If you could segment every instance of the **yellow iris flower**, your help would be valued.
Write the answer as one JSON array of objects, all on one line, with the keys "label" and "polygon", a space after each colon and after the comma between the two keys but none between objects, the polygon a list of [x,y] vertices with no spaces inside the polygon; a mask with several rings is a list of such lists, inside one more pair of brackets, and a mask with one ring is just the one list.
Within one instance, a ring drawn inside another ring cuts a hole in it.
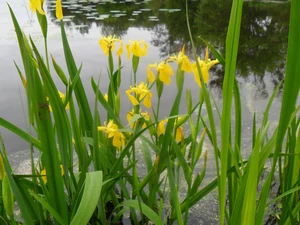
[{"label": "yellow iris flower", "polygon": [[[214,60],[209,59],[208,56],[208,48],[206,48],[205,60],[203,62],[198,56],[198,60],[200,67],[201,71],[204,81],[204,83],[207,83],[209,79],[209,72],[208,72],[211,67],[216,64],[219,63],[218,59]],[[201,88],[200,75],[199,75],[196,62],[192,64],[192,70],[194,74],[194,78],[200,88]]]},{"label": "yellow iris flower", "polygon": [[[140,115],[147,121],[149,121],[150,117],[148,113],[149,112],[140,112],[139,115]],[[133,111],[127,113],[127,120],[129,124],[131,120],[134,115],[134,110],[131,110]],[[142,128],[145,128],[147,126],[146,121],[142,126]],[[130,124],[131,128],[135,128],[133,127],[133,123]]]},{"label": "yellow iris flower", "polygon": [[[168,119],[165,119],[160,121],[157,127],[157,131],[158,135],[159,136],[165,133],[165,125],[168,121]],[[183,141],[184,137],[183,127],[182,126],[178,126],[180,127],[177,127],[176,131],[176,135],[175,137],[176,141],[180,142]],[[176,125],[176,123],[182,118],[180,117],[179,116],[175,123],[175,127]]]},{"label": "yellow iris flower", "polygon": [[42,7],[44,2],[43,0],[30,0],[30,9],[33,13],[34,12],[38,11],[40,14],[45,15],[45,13]]},{"label": "yellow iris flower", "polygon": [[[142,102],[145,107],[150,108],[151,106],[151,102],[152,94],[150,90],[148,89],[147,85],[143,82],[140,83],[140,84],[133,87],[130,87],[130,89],[126,91],[126,94],[131,102],[134,106],[138,105]],[[133,96],[132,94],[133,92]]]},{"label": "yellow iris flower", "polygon": [[62,20],[63,19],[63,15],[62,6],[61,0],[56,0],[56,16],[58,20]]},{"label": "yellow iris flower", "polygon": [[98,127],[98,131],[104,131],[107,135],[108,138],[113,138],[112,142],[113,146],[114,146],[119,150],[121,150],[122,146],[126,145],[125,144],[125,136],[118,130],[118,126],[112,121],[114,120],[110,120],[108,124],[105,122],[104,121],[104,126],[100,126]]},{"label": "yellow iris flower", "polygon": [[179,65],[181,70],[186,72],[188,73],[192,72],[192,66],[187,56],[185,55],[184,50],[184,45],[182,49],[178,54],[179,55],[169,56],[169,57],[167,61],[170,62],[175,62]]},{"label": "yellow iris flower", "polygon": [[108,56],[109,52],[109,50],[113,51],[115,47],[116,43],[115,45],[116,42],[119,43],[119,49],[117,51],[117,56],[120,56],[123,52],[123,43],[120,39],[115,37],[115,36],[110,35],[106,37],[104,35],[99,41],[99,43],[105,55]]},{"label": "yellow iris flower", "polygon": [[171,78],[169,77],[174,75],[172,67],[170,66],[168,62],[164,61],[163,61],[157,65],[156,63],[154,64],[149,64],[147,68],[147,73],[148,81],[150,82],[154,82],[155,80],[155,76],[151,70],[152,69],[158,71],[158,76],[161,81],[165,84],[168,85],[171,83]]},{"label": "yellow iris flower", "polygon": [[131,53],[136,56],[139,57],[141,57],[147,55],[148,51],[148,44],[143,40],[138,41],[134,40],[136,41],[129,41],[129,44],[126,45],[127,52],[127,56],[129,60]]},{"label": "yellow iris flower", "polygon": [[158,66],[159,78],[161,81],[167,85],[169,85],[171,81],[170,75],[171,76],[175,75],[174,74],[172,69],[170,65],[166,62],[162,61]]}]

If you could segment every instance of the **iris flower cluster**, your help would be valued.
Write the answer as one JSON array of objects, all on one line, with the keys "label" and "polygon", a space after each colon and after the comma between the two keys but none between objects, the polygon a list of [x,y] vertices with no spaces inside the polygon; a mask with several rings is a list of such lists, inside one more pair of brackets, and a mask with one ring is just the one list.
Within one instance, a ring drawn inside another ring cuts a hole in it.
[{"label": "iris flower cluster", "polygon": [[[208,58],[208,48],[206,48],[205,57],[202,61],[200,57],[197,58],[197,62],[191,63],[185,52],[184,46],[179,53],[170,56],[166,59],[157,64],[156,62],[147,66],[146,71],[147,78],[146,82],[135,83],[128,88],[125,92],[129,100],[133,106],[137,107],[127,114],[127,120],[133,130],[134,128],[134,122],[132,125],[130,122],[135,114],[138,114],[143,117],[145,121],[142,127],[146,128],[146,122],[151,120],[151,118],[147,112],[142,112],[140,107],[141,103],[145,108],[151,108],[152,104],[151,102],[152,96],[151,88],[153,83],[159,80],[165,85],[169,85],[171,82],[171,77],[175,75],[170,64],[172,63],[176,63],[180,71],[194,74],[194,79],[197,84],[201,88],[200,76],[198,72],[198,67],[197,63],[199,64],[204,83],[207,83],[209,79],[209,69],[220,61],[216,60],[212,60]],[[118,129],[118,127],[111,119],[108,124],[98,127],[98,131],[104,131],[108,137],[113,139],[113,145],[120,150],[125,142],[125,137]],[[111,36],[103,36],[99,41],[100,46],[106,56],[116,48],[116,44],[118,44],[118,51],[117,49],[116,54],[119,58],[123,52],[123,43],[119,38],[109,35]],[[143,40],[137,40],[131,41],[131,39],[127,45],[126,43],[127,56],[129,59],[132,54],[136,59],[147,55],[148,51],[148,44]],[[183,141],[184,137],[183,126],[176,126],[176,124],[181,118],[177,118],[175,122],[175,139],[179,142]],[[165,135],[165,124],[169,121],[165,119],[159,122],[156,128],[157,136]],[[109,96],[105,95],[105,99],[107,100]],[[136,112],[137,109],[140,112]]]}]

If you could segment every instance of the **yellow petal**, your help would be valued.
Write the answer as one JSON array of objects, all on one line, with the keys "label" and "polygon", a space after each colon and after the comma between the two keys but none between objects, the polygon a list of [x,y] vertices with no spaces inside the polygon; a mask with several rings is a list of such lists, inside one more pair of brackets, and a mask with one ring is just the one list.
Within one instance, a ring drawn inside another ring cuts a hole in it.
[{"label": "yellow petal", "polygon": [[111,132],[107,134],[109,135],[106,137],[111,138],[115,136],[115,132]]},{"label": "yellow petal", "polygon": [[98,131],[101,131],[106,129],[106,127],[102,126],[98,126]]},{"label": "yellow petal", "polygon": [[127,90],[126,93],[129,99],[134,106],[138,105],[139,103],[135,97],[130,94],[132,92],[129,90]]},{"label": "yellow petal", "polygon": [[29,7],[30,9],[34,14],[36,11],[35,1],[34,3],[35,0],[30,0],[30,6]]},{"label": "yellow petal", "polygon": [[63,18],[63,14],[61,0],[56,0],[56,16],[58,20],[62,20]]},{"label": "yellow petal", "polygon": [[164,121],[160,121],[162,122],[159,122],[158,127],[158,136],[159,136],[164,133],[165,129],[164,128]]},{"label": "yellow petal", "polygon": [[146,56],[148,52],[148,44],[146,43],[144,43],[143,53],[142,56]]},{"label": "yellow petal", "polygon": [[127,118],[126,116],[128,123],[128,125],[129,123],[131,127],[133,125],[131,124],[130,123],[130,122],[134,114],[134,113],[133,109],[132,111],[127,113]]},{"label": "yellow petal", "polygon": [[148,121],[150,118],[149,114],[147,113],[149,112],[141,112],[140,115],[144,117],[144,119]]},{"label": "yellow petal", "polygon": [[100,46],[102,49],[105,55],[108,56],[109,51],[108,46],[106,41],[102,39],[100,39],[99,42]]},{"label": "yellow petal", "polygon": [[45,13],[42,8],[43,2],[44,1],[38,0],[30,0],[30,9],[33,13],[34,12],[38,11],[40,14],[45,15]]},{"label": "yellow petal", "polygon": [[176,131],[176,140],[179,142],[183,141],[184,137],[184,134],[183,129],[181,126],[177,128]]},{"label": "yellow petal", "polygon": [[113,146],[114,146],[119,150],[121,150],[121,148],[125,143],[125,139],[124,135],[120,132],[116,132],[115,136],[113,138]]},{"label": "yellow petal", "polygon": [[209,75],[208,70],[206,65],[201,65],[201,69],[203,80],[204,78],[204,83],[207,83],[209,79]]},{"label": "yellow petal", "polygon": [[208,70],[214,65],[218,63],[219,63],[218,59],[210,61],[207,63],[207,68]]},{"label": "yellow petal", "polygon": [[117,54],[116,52],[117,56],[120,56],[123,52],[123,46],[121,42],[120,47],[117,52]]},{"label": "yellow petal", "polygon": [[37,6],[36,10],[42,15],[45,15],[45,13],[43,9],[42,8],[42,1],[40,0],[36,0],[37,2]]},{"label": "yellow petal", "polygon": [[158,65],[159,77],[160,80],[167,85],[169,85],[171,81],[170,76],[174,75],[173,71],[171,67],[168,63],[165,63],[164,61],[162,62]]},{"label": "yellow petal", "polygon": [[145,107],[150,108],[151,108],[151,100],[152,94],[153,93],[149,92],[144,99],[143,103]]},{"label": "yellow petal", "polygon": [[147,69],[147,77],[149,82],[152,83],[154,82],[156,78],[155,77],[154,73],[148,68]]},{"label": "yellow petal", "polygon": [[[204,83],[207,83],[209,79],[209,75],[207,67],[205,63],[201,60],[199,60],[200,66],[201,71],[203,79],[204,79]],[[193,75],[194,73],[194,79],[200,88],[202,87],[200,80],[200,75],[199,75],[196,62],[192,65]]]},{"label": "yellow petal", "polygon": [[135,40],[132,44],[131,50],[133,55],[138,56],[136,57],[140,57],[142,55],[142,51],[141,47],[140,47],[138,42],[136,41]]},{"label": "yellow petal", "polygon": [[114,146],[118,149],[119,149],[120,151],[122,144],[120,140],[117,136],[114,136],[113,141],[113,146]]},{"label": "yellow petal", "polygon": [[159,79],[164,83],[167,85],[169,85],[171,82],[170,76],[166,73],[160,72],[159,75]]},{"label": "yellow petal", "polygon": [[46,184],[47,182],[46,171],[44,168],[40,173],[40,175],[43,177],[41,177],[44,183]]},{"label": "yellow petal", "polygon": [[114,120],[110,120],[109,123],[108,122],[106,129],[107,127],[107,133],[112,133],[117,131],[118,130],[118,126],[112,121]]},{"label": "yellow petal", "polygon": [[192,67],[190,62],[188,58],[187,57],[183,57],[185,58],[182,60],[181,70],[186,71],[184,72],[190,73],[192,71]]}]

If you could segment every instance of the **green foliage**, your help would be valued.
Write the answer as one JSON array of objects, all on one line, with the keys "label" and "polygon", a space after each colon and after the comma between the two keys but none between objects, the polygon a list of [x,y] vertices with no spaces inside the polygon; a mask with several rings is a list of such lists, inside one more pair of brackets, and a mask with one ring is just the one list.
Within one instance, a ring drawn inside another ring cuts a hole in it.
[{"label": "green foliage", "polygon": [[[146,82],[136,83],[137,77],[140,73],[139,66],[140,58],[147,54],[148,46],[144,41],[131,41],[126,47],[133,55],[131,59],[134,83],[126,92],[132,107],[127,116],[128,123],[124,123],[120,115],[121,106],[120,89],[122,82],[121,50],[123,42],[115,36],[102,37],[99,42],[101,47],[108,59],[108,94],[103,93],[99,88],[100,78],[97,84],[92,77],[91,85],[95,94],[93,116],[80,75],[82,66],[77,67],[65,30],[63,19],[60,23],[63,46],[68,75],[52,57],[54,70],[65,86],[65,95],[59,91],[49,68],[47,44],[47,17],[37,14],[45,42],[45,60],[30,37],[24,35],[9,5],[9,8],[17,36],[23,63],[23,69],[16,65],[19,75],[23,82],[27,97],[28,119],[30,125],[37,132],[36,137],[0,117],[0,125],[13,132],[41,152],[37,165],[31,156],[31,175],[16,175],[12,170],[1,139],[0,166],[1,181],[0,186],[0,218],[2,224],[19,224],[19,218],[13,213],[15,204],[20,208],[24,224],[115,224],[121,221],[129,209],[132,224],[146,224],[150,222],[156,224],[189,224],[189,209],[218,188],[220,216],[220,224],[263,224],[267,206],[274,204],[283,204],[281,211],[277,212],[279,224],[295,224],[299,222],[299,165],[300,146],[299,113],[300,107],[296,105],[299,93],[300,77],[300,66],[299,46],[300,29],[296,21],[300,21],[300,1],[293,0],[291,6],[290,30],[287,63],[279,125],[275,130],[270,130],[268,115],[273,101],[283,81],[276,88],[264,112],[262,124],[258,126],[255,113],[253,117],[252,153],[245,161],[242,156],[242,111],[239,87],[235,78],[243,0],[234,0],[232,5],[226,41],[225,57],[209,42],[201,38],[214,54],[225,69],[222,113],[216,116],[213,112],[214,102],[205,81],[212,62],[206,53],[205,59],[191,63],[183,50],[158,64],[148,65]],[[168,118],[160,118],[161,100],[166,86],[174,74],[168,63],[177,63],[176,77],[177,91]],[[211,142],[216,166],[216,177],[207,184],[202,183],[206,177],[207,153],[203,146],[206,141]],[[184,91],[184,74],[192,71],[199,82],[199,97],[197,102],[193,104],[191,90]],[[279,190],[280,195],[273,200],[269,198],[272,180],[277,174],[280,183]],[[198,58],[195,48],[189,20],[189,4],[186,0],[186,17],[194,58]],[[187,112],[183,114],[178,110],[186,92]],[[179,196],[182,183],[188,184],[184,197]],[[114,46],[119,43],[117,66],[115,65]],[[217,135],[217,118],[221,121],[221,135]],[[152,105],[153,96],[157,96],[157,105]],[[106,111],[106,117],[103,119],[99,109]],[[200,164],[202,169],[196,173],[196,168]],[[140,168],[142,163],[146,168],[144,172]],[[152,110],[151,117],[146,110]],[[183,133],[183,126],[189,128]],[[232,113],[232,105],[235,109],[235,114]],[[205,106],[207,114],[202,113]],[[266,179],[261,179],[262,175],[266,175]],[[235,117],[234,126],[231,119]]]}]

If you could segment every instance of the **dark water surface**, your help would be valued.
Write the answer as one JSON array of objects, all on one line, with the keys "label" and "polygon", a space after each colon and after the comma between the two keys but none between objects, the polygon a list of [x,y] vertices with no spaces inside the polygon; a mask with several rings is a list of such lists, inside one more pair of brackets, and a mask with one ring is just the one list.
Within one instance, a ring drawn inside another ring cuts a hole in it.
[{"label": "dark water surface", "polygon": [[[170,54],[178,53],[185,43],[186,54],[191,55],[191,47],[187,30],[185,12],[185,0],[113,1],[115,2],[96,0],[90,1],[80,0],[78,1],[63,1],[64,19],[71,47],[77,63],[83,63],[81,77],[91,103],[94,97],[90,83],[91,76],[97,80],[101,74],[100,87],[103,91],[107,90],[107,75],[106,71],[107,59],[100,48],[98,41],[102,35],[115,35],[121,38],[126,44],[130,40],[144,39],[149,45],[149,51],[147,56],[142,58],[138,72],[138,82],[146,79],[146,66],[151,63],[159,62]],[[272,92],[284,75],[288,32],[289,14],[289,3],[281,2],[271,3],[245,2],[244,6],[237,66],[237,78],[240,85],[243,105],[243,128],[245,137],[250,137],[253,112],[256,111],[259,119]],[[0,0],[0,116],[26,130],[26,101],[23,87],[13,63],[14,59],[19,66],[22,66],[16,38],[8,9],[4,0]],[[205,45],[198,39],[199,35],[210,42],[224,55],[225,41],[231,6],[231,1],[227,0],[217,1],[189,1],[189,13],[192,30],[198,53],[203,59]],[[31,35],[41,51],[43,51],[43,42],[39,26],[35,15],[30,12],[28,0],[8,0],[15,13],[24,32]],[[66,71],[58,23],[55,17],[55,1],[46,1],[44,7],[47,12],[49,25],[48,34],[49,51]],[[221,97],[224,68],[220,65],[212,68],[210,72],[211,77],[208,86],[219,104]],[[13,134],[0,127],[8,153],[12,153],[28,149],[28,145]],[[123,67],[121,95],[125,93],[131,83],[131,64],[124,53],[122,57]],[[172,84],[166,88],[163,95],[162,118],[168,115],[174,95],[175,83],[174,78]],[[276,125],[280,108],[281,94],[276,97],[271,111],[270,120]],[[193,79],[193,75],[186,75],[185,87],[192,89],[196,103],[198,88]],[[125,120],[126,114],[129,110],[129,101],[124,97],[122,111]],[[60,91],[64,92],[64,85],[55,77]],[[181,113],[186,113],[185,105],[183,101]],[[244,140],[244,148],[248,148],[248,141]]]}]

